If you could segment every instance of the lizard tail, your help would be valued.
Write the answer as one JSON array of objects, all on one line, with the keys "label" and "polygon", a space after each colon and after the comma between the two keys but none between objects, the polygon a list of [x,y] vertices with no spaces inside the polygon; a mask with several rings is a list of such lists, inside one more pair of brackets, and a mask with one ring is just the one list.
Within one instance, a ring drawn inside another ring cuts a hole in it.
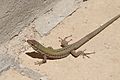
[{"label": "lizard tail", "polygon": [[73,46],[76,45],[75,49],[79,48],[81,46],[87,42],[99,33],[111,24],[120,17],[120,14],[114,17],[110,20],[104,24],[102,25],[98,28],[84,37],[80,40],[76,42]]}]

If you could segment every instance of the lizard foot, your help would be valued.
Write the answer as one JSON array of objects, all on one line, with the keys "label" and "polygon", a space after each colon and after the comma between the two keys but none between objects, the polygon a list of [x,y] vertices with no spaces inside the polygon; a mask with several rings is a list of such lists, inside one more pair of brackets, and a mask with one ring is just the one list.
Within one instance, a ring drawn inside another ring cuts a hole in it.
[{"label": "lizard foot", "polygon": [[71,35],[69,36],[68,36],[62,39],[61,37],[57,37],[61,40],[58,41],[61,42],[61,47],[64,47],[68,46],[68,43],[73,40],[71,38],[68,42],[66,39],[70,37],[72,37],[72,35]]},{"label": "lizard foot", "polygon": [[44,63],[41,61],[37,61],[33,63],[36,65],[40,65],[39,66]]},{"label": "lizard foot", "polygon": [[43,64],[47,62],[44,58],[42,61],[38,61],[34,62],[35,65],[39,65],[39,67],[42,63]]},{"label": "lizard foot", "polygon": [[83,56],[83,58],[88,57],[86,58],[91,58],[87,55],[94,54],[95,54],[95,52],[85,53],[86,49],[82,51],[78,51],[81,53],[79,54]]}]

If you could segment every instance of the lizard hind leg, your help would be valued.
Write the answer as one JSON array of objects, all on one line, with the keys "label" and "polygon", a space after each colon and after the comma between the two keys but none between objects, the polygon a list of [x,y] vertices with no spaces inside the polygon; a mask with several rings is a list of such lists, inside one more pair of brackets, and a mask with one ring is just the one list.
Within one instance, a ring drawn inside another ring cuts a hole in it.
[{"label": "lizard hind leg", "polygon": [[86,49],[82,51],[75,52],[75,50],[71,51],[71,55],[75,57],[76,58],[81,55],[84,57],[82,58],[88,57],[86,58],[91,58],[87,55],[94,54],[95,54],[95,52],[85,53]]},{"label": "lizard hind leg", "polygon": [[59,46],[64,47],[68,46],[68,43],[73,40],[71,38],[68,42],[66,39],[70,37],[72,37],[72,35],[71,35],[69,36],[68,36],[62,39],[61,37],[57,37],[61,40],[58,41],[61,42],[61,45]]}]

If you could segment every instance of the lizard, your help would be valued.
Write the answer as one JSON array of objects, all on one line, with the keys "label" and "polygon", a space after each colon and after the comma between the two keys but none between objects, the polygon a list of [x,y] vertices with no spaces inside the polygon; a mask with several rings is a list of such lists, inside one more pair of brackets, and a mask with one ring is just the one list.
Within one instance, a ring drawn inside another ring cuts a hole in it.
[{"label": "lizard", "polygon": [[89,56],[89,54],[93,54],[96,52],[87,53],[83,52],[86,50],[76,52],[75,50],[77,50],[79,48],[94,37],[106,28],[120,17],[120,14],[118,14],[118,15],[114,17],[108,21],[107,22],[96,29],[79,40],[78,41],[71,44],[68,44],[68,42],[72,41],[70,40],[71,41],[66,41],[67,38],[71,36],[66,37],[63,39],[59,37],[61,40],[61,47],[63,47],[58,49],[54,49],[51,47],[45,47],[41,44],[35,40],[34,39],[30,40],[27,40],[27,43],[36,51],[31,52],[27,52],[26,54],[34,58],[38,58],[43,60],[41,62],[37,62],[34,64],[38,64],[40,65],[47,62],[47,60],[51,60],[60,59],[64,58],[71,54],[72,56],[76,58],[81,55],[84,57],[85,56],[89,58],[88,54]]}]

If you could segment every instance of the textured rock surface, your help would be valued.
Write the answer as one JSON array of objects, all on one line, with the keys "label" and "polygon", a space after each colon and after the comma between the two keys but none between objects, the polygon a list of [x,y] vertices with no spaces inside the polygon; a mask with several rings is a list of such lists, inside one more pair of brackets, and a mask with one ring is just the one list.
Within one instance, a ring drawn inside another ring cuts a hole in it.
[{"label": "textured rock surface", "polygon": [[[39,59],[31,58],[24,53],[29,52],[33,51],[33,50],[26,42],[27,39],[34,39],[38,41],[43,45],[47,47],[51,46],[54,48],[60,48],[60,44],[58,38],[59,37],[64,37],[72,34],[73,43],[90,32],[97,28],[102,24],[106,22],[118,14],[119,14],[120,10],[120,0],[87,0],[81,7],[75,11],[61,22],[52,30],[48,36],[41,37],[38,32],[40,30],[36,27],[39,27],[39,24],[37,26],[37,19],[39,23],[39,18],[38,18],[30,24],[31,25],[24,28],[24,29],[20,31],[19,35],[17,35],[11,38],[11,40],[5,43],[1,46],[0,47],[0,70],[1,74],[0,76],[0,80],[34,80],[42,78],[43,78],[43,80],[49,79],[47,80],[120,80],[120,52],[119,54],[120,48],[120,26],[119,28],[120,23],[120,19],[119,19],[112,24],[101,33],[84,45],[79,49],[82,50],[87,49],[87,52],[91,52],[94,51],[97,53],[94,55],[90,55],[90,59],[85,58],[85,59],[81,58],[81,56],[77,58],[73,58],[71,55],[66,58],[58,60],[54,60],[52,61],[48,60],[47,63],[40,66],[34,64],[34,62],[38,61],[42,61]],[[53,10],[49,9],[46,14],[52,14],[48,12]],[[79,0],[74,0],[77,1]]]},{"label": "textured rock surface", "polygon": [[[27,78],[20,78],[20,77],[24,76],[30,79],[37,80],[47,80],[47,78],[46,76],[42,76],[38,71],[35,71],[20,64],[21,59],[19,59],[19,56],[22,52],[22,54],[28,49],[24,44],[23,40],[25,40],[29,38],[34,38],[35,36],[34,30],[35,31],[41,34],[42,35],[43,35],[47,33],[61,21],[66,17],[77,9],[78,9],[80,4],[81,4],[82,0],[65,0],[67,1],[61,0],[0,0],[0,74],[1,74],[0,78],[4,79],[2,80],[15,79],[15,78],[16,77],[21,80],[25,79]],[[27,27],[31,25],[33,22],[36,27],[33,30],[33,26],[29,28],[25,28],[27,25]],[[12,75],[10,76],[8,75],[12,73]],[[15,76],[15,77],[13,77],[11,76]],[[8,77],[3,77],[6,76]],[[21,74],[22,76],[20,76]]]},{"label": "textured rock surface", "polygon": [[[14,57],[9,54],[5,53],[7,54],[0,54],[0,74],[4,75],[5,74],[5,70],[6,71],[12,68],[13,69],[15,70],[20,74],[27,77],[32,79],[35,80],[47,80],[47,79],[44,75],[44,77],[39,73],[38,72],[28,68],[21,65],[17,59],[16,58],[18,57]],[[4,71],[4,74],[1,73],[3,73]]]},{"label": "textured rock surface", "polygon": [[[50,30],[57,24],[77,8],[79,7],[75,5],[81,4],[78,2],[82,0],[73,0],[69,1],[69,0],[64,1],[60,0],[0,0],[0,39],[0,44],[7,41],[11,39],[15,36],[17,36],[24,27],[27,26],[36,19],[38,18],[41,19],[36,21],[40,21],[36,23],[39,28],[39,30],[38,30],[41,34],[42,35]],[[54,13],[49,12],[52,8],[53,10]],[[57,3],[60,2],[60,3],[58,6]],[[62,4],[64,5],[62,8]],[[62,11],[65,10],[66,10],[67,11]],[[60,15],[58,14],[59,12],[60,14]],[[57,6],[54,6],[55,5]],[[66,6],[67,5],[69,6]],[[65,6],[65,9],[64,8]],[[59,9],[60,8],[62,9]],[[43,14],[45,15],[42,15]],[[63,18],[60,18],[61,17]],[[42,25],[39,25],[40,24]]]},{"label": "textured rock surface", "polygon": [[75,12],[80,6],[82,2],[82,0],[62,0],[60,1],[55,5],[47,11],[41,16],[38,18],[39,19],[35,21],[36,29],[42,36],[48,34],[46,33],[50,33],[48,32],[53,28],[65,18],[69,15]]},{"label": "textured rock surface", "polygon": [[20,32],[22,28],[26,26],[30,23],[36,18],[43,13],[47,10],[47,6],[48,8],[53,6],[53,3],[55,3],[59,0],[0,0],[0,36],[1,40],[0,38],[0,43],[2,43],[9,40],[14,36],[15,36]]}]

